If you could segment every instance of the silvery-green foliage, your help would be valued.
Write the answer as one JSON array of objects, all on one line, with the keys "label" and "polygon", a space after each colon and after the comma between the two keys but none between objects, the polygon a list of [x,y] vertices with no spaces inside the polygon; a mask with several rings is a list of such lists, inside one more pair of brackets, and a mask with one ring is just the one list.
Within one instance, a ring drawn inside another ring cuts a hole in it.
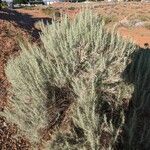
[{"label": "silvery-green foliage", "polygon": [[[58,87],[60,88],[65,86],[69,87],[76,94],[76,108],[74,108],[72,117],[74,124],[83,129],[85,136],[85,142],[81,149],[86,149],[86,144],[91,147],[89,148],[94,150],[99,148],[103,149],[99,139],[102,132],[107,127],[112,136],[109,147],[109,149],[117,138],[115,135],[119,134],[120,127],[116,130],[110,121],[107,120],[106,116],[96,113],[97,102],[101,103],[98,99],[97,89],[109,91],[118,97],[116,105],[120,103],[121,97],[126,97],[129,95],[121,89],[125,89],[120,78],[120,74],[125,67],[129,55],[133,52],[135,45],[123,39],[113,31],[109,32],[106,30],[104,20],[88,10],[80,13],[77,18],[71,21],[65,16],[61,18],[61,23],[54,23],[45,25],[41,22],[39,24],[42,31],[40,36],[42,43],[40,47],[32,44],[24,45],[25,44],[20,44],[22,50],[21,54],[17,58],[9,60],[5,70],[7,77],[11,84],[11,86],[9,90],[11,94],[10,101],[10,108],[5,109],[4,114],[10,122],[16,123],[23,133],[33,142],[39,142],[40,136],[39,129],[43,128],[48,125],[49,121],[47,111],[47,102],[52,104],[55,102],[54,89],[48,87]],[[124,123],[123,116],[122,118],[121,125]],[[51,97],[48,96],[49,92],[51,93]]]}]

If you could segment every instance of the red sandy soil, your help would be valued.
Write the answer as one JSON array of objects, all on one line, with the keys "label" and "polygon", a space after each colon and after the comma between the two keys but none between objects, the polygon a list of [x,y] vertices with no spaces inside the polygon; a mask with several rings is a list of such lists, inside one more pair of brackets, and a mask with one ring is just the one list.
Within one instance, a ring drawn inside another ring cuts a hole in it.
[{"label": "red sandy soil", "polygon": [[[38,34],[39,30],[35,28],[35,24],[40,20],[46,21],[51,19],[46,15],[39,9],[31,10],[19,9],[15,11],[8,10],[0,11],[0,111],[4,111],[3,110],[7,103],[7,91],[8,83],[5,76],[4,67],[6,64],[8,59],[14,54],[20,50],[17,40],[21,37],[25,39],[29,39],[32,41],[37,42],[39,38]],[[138,3],[132,4],[131,3],[127,4],[109,5],[104,3],[103,2],[101,6],[100,3],[94,3],[94,11],[106,15],[111,13],[111,15],[117,16],[118,20],[121,20],[133,14],[137,13],[146,14],[150,15],[150,4],[142,4]],[[30,149],[30,144],[22,137],[15,139],[12,137],[16,132],[16,127],[7,123],[4,118],[0,117],[0,150],[26,150]],[[143,46],[145,42],[150,44],[150,30],[143,27],[137,28],[131,28],[119,27],[118,31],[127,38],[132,38],[138,45]],[[57,8],[65,9],[71,7],[76,7],[80,8],[82,4],[62,3],[56,3],[52,5]],[[65,12],[73,17],[78,13],[78,9],[73,10],[65,10]],[[88,5],[90,4],[85,4]]]},{"label": "red sandy soil", "polygon": [[138,44],[139,46],[144,47],[144,44],[147,43],[150,45],[150,30],[146,29],[141,27],[142,28],[129,29],[125,28],[121,27],[123,28],[119,28],[119,32],[122,33],[120,34],[127,38],[131,38],[134,42]]}]

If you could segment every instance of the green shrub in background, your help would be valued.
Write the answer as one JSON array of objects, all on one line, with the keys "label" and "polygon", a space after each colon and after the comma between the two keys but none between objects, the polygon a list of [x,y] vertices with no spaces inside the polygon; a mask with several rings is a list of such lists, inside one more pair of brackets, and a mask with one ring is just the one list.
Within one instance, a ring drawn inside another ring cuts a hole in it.
[{"label": "green shrub in background", "polygon": [[54,17],[58,18],[62,15],[61,14],[59,10],[60,9],[56,9],[52,7],[46,7],[48,8],[43,8],[42,10],[44,14],[45,12],[45,14],[50,16],[48,17],[54,18],[52,17],[56,18]]},{"label": "green shrub in background", "polygon": [[8,7],[7,2],[3,1],[4,2],[0,1],[0,9],[5,8],[7,8]]},{"label": "green shrub in background", "polygon": [[0,0],[0,8],[1,10],[1,6],[2,0]]},{"label": "green shrub in background", "polygon": [[[99,17],[88,10],[80,13],[75,20],[70,22],[67,16],[62,17],[61,23],[55,23],[44,25],[43,23],[39,23],[42,32],[40,36],[43,45],[39,47],[33,44],[20,44],[22,50],[21,54],[17,58],[9,60],[5,70],[7,77],[11,84],[9,91],[11,93],[10,102],[10,106],[2,114],[11,122],[17,124],[20,130],[20,133],[26,135],[30,140],[33,145],[34,149],[37,149],[36,144],[40,142],[42,136],[39,132],[50,124],[51,117],[49,113],[50,108],[54,108],[56,101],[73,101],[73,103],[71,116],[74,129],[72,129],[70,137],[65,134],[59,132],[55,135],[55,139],[51,143],[47,143],[43,149],[88,149],[92,150],[105,149],[113,149],[122,130],[124,123],[123,98],[129,98],[131,93],[131,88],[126,86],[121,80],[120,75],[124,69],[129,56],[135,48],[134,44],[122,39],[119,35],[115,33],[113,29],[111,33],[106,30],[104,20],[100,17]],[[57,120],[61,114],[59,110],[56,110]],[[110,108],[111,115],[104,110],[108,107]],[[114,116],[117,111],[120,116]],[[108,137],[108,139],[103,140],[104,137]],[[78,132],[74,130],[78,128]]]},{"label": "green shrub in background", "polygon": [[13,0],[13,3],[16,4],[26,4],[30,1],[26,0]]}]

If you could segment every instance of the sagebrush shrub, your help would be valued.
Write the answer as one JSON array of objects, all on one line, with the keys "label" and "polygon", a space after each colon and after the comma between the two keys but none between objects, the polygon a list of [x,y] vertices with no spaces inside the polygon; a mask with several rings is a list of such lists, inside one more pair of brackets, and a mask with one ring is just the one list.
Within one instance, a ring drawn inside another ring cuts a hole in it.
[{"label": "sagebrush shrub", "polygon": [[[122,108],[119,111],[119,122],[111,116],[109,117],[106,112],[101,113],[99,110],[101,111],[105,102],[111,108],[111,112],[118,111],[123,102],[122,99],[130,96],[130,88],[126,88],[121,79],[120,74],[125,67],[129,56],[135,48],[135,45],[131,42],[127,41],[114,32],[113,28],[111,33],[105,28],[105,24],[102,18],[95,15],[89,10],[80,13],[72,22],[65,16],[61,18],[61,23],[55,23],[44,25],[44,23],[39,23],[42,32],[40,38],[42,42],[41,46],[30,44],[26,46],[22,43],[20,45],[22,52],[17,58],[9,60],[5,70],[7,77],[11,84],[11,86],[9,90],[11,94],[10,101],[10,107],[6,109],[3,114],[9,121],[17,124],[23,134],[24,134],[30,139],[32,143],[38,143],[41,138],[40,130],[49,125],[52,116],[49,115],[49,108],[53,106],[59,98],[55,89],[67,88],[70,94],[67,96],[63,96],[62,100],[73,100],[75,106],[72,110],[72,123],[84,133],[80,138],[83,140],[77,140],[78,136],[73,136],[77,141],[73,144],[66,139],[64,134],[62,142],[54,140],[57,144],[51,143],[46,147],[49,149],[68,149],[87,149],[88,146],[91,149],[112,149],[121,131],[121,128],[124,123],[124,117]],[[112,102],[108,96],[104,94],[108,92],[116,97]],[[107,143],[101,139],[106,135],[108,135],[109,139]],[[59,116],[61,115],[59,111],[54,112]],[[74,131],[72,134],[75,135]]]}]

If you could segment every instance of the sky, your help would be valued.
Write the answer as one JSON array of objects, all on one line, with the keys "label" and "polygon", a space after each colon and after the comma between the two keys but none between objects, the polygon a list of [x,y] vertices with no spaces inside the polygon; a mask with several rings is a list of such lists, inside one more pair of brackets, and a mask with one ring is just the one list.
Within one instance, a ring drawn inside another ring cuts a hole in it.
[{"label": "sky", "polygon": [[3,0],[1,1],[11,2],[14,0]]}]

